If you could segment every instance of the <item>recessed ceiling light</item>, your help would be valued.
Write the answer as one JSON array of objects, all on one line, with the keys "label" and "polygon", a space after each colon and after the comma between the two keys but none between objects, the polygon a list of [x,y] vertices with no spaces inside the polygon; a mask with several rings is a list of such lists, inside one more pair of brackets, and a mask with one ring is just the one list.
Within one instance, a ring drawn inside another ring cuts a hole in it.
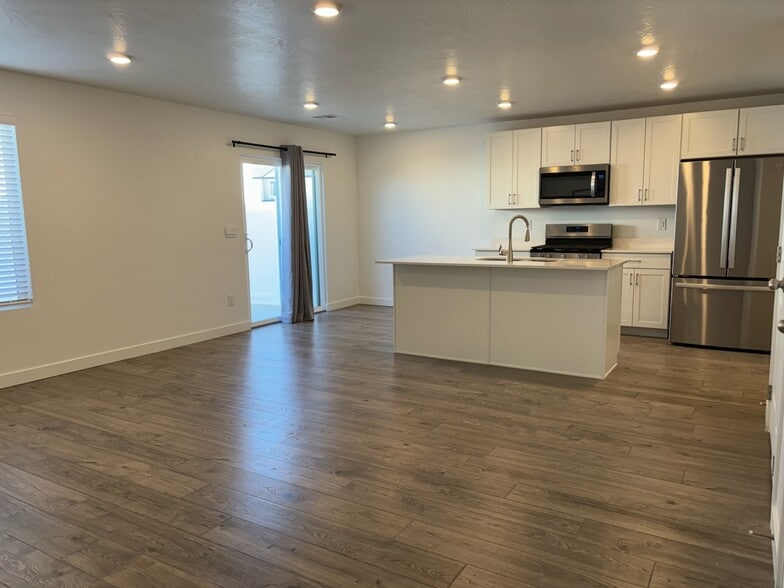
[{"label": "recessed ceiling light", "polygon": [[131,63],[133,58],[128,55],[120,53],[112,53],[106,56],[110,61],[116,65],[127,65]]},{"label": "recessed ceiling light", "polygon": [[505,100],[498,103],[498,108],[506,110],[511,108],[512,104],[512,102],[507,100]]},{"label": "recessed ceiling light", "polygon": [[318,1],[313,7],[313,11],[317,16],[325,18],[333,18],[339,15],[341,7],[338,3],[327,1]]},{"label": "recessed ceiling light", "polygon": [[455,86],[461,84],[462,78],[456,75],[446,75],[441,81],[446,85],[451,86]]},{"label": "recessed ceiling light", "polygon": [[636,55],[641,58],[649,58],[653,57],[658,54],[659,48],[655,46],[645,46],[636,51]]},{"label": "recessed ceiling light", "polygon": [[675,89],[678,85],[680,83],[676,80],[667,80],[660,84],[660,88],[667,91]]},{"label": "recessed ceiling light", "polygon": [[319,105],[317,102],[313,101],[308,101],[303,104],[303,105],[305,109],[312,110],[316,109]]},{"label": "recessed ceiling light", "polygon": [[386,123],[385,121],[384,127],[389,130],[395,129],[397,125],[397,123],[393,121],[387,121]]}]

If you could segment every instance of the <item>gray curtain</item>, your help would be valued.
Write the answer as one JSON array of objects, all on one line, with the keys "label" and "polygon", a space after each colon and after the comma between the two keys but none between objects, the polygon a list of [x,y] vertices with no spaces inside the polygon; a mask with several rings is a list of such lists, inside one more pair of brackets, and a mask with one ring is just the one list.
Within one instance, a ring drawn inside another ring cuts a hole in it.
[{"label": "gray curtain", "polygon": [[281,215],[281,320],[285,323],[293,323],[313,320],[312,277],[305,180],[305,172],[302,147],[294,145],[284,145],[285,149],[281,151],[282,167],[280,211]]}]

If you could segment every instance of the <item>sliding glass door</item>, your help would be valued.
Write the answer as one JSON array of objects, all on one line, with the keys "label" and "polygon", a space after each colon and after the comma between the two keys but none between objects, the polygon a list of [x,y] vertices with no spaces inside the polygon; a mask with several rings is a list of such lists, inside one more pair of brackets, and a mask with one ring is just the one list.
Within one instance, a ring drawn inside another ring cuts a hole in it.
[{"label": "sliding glass door", "polygon": [[[259,157],[242,159],[243,194],[247,243],[247,251],[250,310],[251,322],[255,326],[279,321],[281,313],[280,278],[280,238],[282,230],[279,213],[280,181],[281,175],[280,160],[276,158]],[[313,301],[315,310],[321,310],[323,302],[322,225],[322,182],[320,165],[306,165],[306,187],[313,282]]]}]

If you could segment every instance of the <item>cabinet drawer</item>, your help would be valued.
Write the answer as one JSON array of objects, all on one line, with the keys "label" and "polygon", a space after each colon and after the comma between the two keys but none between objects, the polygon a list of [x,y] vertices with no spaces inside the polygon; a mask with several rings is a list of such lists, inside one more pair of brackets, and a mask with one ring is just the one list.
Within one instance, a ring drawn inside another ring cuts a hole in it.
[{"label": "cabinet drawer", "polygon": [[671,254],[649,254],[627,253],[602,253],[602,259],[623,260],[627,262],[624,266],[624,269],[646,268],[655,269],[665,269],[669,270],[671,266]]}]

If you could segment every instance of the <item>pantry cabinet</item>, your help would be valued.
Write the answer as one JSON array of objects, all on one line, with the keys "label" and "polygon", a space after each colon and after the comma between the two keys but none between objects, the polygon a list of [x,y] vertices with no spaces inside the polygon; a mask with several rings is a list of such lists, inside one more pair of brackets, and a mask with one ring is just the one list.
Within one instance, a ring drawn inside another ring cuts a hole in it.
[{"label": "pantry cabinet", "polygon": [[536,128],[496,133],[490,136],[490,193],[489,208],[494,209],[538,208],[539,178],[539,171],[541,160],[541,129]]},{"label": "pantry cabinet", "polygon": [[633,327],[663,331],[668,328],[669,312],[670,254],[627,254],[605,253],[602,258],[627,260],[623,271],[621,317],[621,326],[626,327]]},{"label": "pantry cabinet", "polygon": [[653,118],[616,121],[612,122],[610,193],[610,206],[645,205],[672,205],[676,203],[680,154],[680,143],[682,115],[651,117]]},{"label": "pantry cabinet", "polygon": [[682,158],[687,159],[718,157],[732,157],[738,155],[755,155],[784,153],[784,135],[780,132],[784,124],[784,106],[778,105],[683,114]]},{"label": "pantry cabinet", "polygon": [[542,129],[542,142],[541,167],[600,164],[609,162],[611,125],[609,121],[605,122],[547,127]]}]

